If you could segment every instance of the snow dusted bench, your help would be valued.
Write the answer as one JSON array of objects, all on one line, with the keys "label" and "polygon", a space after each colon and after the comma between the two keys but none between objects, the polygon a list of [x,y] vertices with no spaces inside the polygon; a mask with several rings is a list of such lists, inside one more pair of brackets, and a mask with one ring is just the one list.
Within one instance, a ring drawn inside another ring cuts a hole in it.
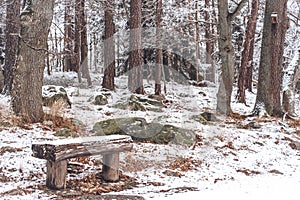
[{"label": "snow dusted bench", "polygon": [[129,151],[133,148],[132,139],[130,136],[116,135],[112,135],[110,136],[96,136],[79,138],[65,139],[54,141],[48,141],[36,143],[32,144],[33,157],[47,160],[47,170],[46,187],[53,189],[61,189],[66,187],[67,160],[71,158],[96,155],[103,155],[103,169],[102,167],[103,178],[108,181],[119,181],[119,152]]}]

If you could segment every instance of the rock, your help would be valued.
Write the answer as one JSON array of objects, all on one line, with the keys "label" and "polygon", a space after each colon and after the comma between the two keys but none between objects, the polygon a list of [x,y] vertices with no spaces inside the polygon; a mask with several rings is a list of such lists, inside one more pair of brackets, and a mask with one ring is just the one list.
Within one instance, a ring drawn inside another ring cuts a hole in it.
[{"label": "rock", "polygon": [[247,122],[242,121],[244,122],[237,123],[237,128],[246,129],[257,129],[261,128],[261,125],[257,122],[253,121]]},{"label": "rock", "polygon": [[201,113],[202,114],[192,116],[192,120],[193,119],[201,123],[206,125],[207,124],[210,122],[216,122],[220,120],[216,117],[216,115],[215,114],[208,112],[205,112]]},{"label": "rock", "polygon": [[195,81],[189,81],[189,84],[194,86],[197,87],[215,87],[217,86],[213,83],[209,81],[205,80],[197,82]]},{"label": "rock", "polygon": [[145,106],[141,103],[139,98],[137,96],[133,95],[132,95],[129,100],[129,106],[130,110],[135,111],[145,111],[147,110]]},{"label": "rock", "polygon": [[51,106],[56,102],[60,100],[62,100],[69,108],[71,107],[71,103],[68,96],[66,91],[64,87],[60,86],[49,85],[45,85],[44,87],[43,85],[42,91],[43,105],[46,106]]},{"label": "rock", "polygon": [[73,135],[71,130],[66,128],[63,128],[57,131],[56,132],[54,135],[58,137],[69,137]]},{"label": "rock", "polygon": [[128,135],[132,136],[133,140],[141,142],[149,142],[157,144],[166,144],[170,143],[181,144],[186,144],[190,145],[193,143],[195,135],[192,131],[184,129],[179,128],[171,125],[164,125],[157,123],[147,123],[145,119],[137,117],[133,117],[131,118],[121,118],[111,119],[99,122],[94,125],[93,130],[97,135],[110,135],[115,134]]},{"label": "rock", "polygon": [[134,117],[132,118],[121,118],[111,119],[99,122],[94,125],[93,130],[93,131],[97,133],[97,135],[110,135],[117,134],[128,135],[133,134],[133,132],[137,133],[142,131],[144,126],[148,123],[146,121],[144,118]]},{"label": "rock", "polygon": [[183,144],[192,145],[195,138],[195,134],[191,131],[186,129],[179,128],[175,126],[171,125],[164,125],[160,132],[159,132],[151,138],[150,137],[150,142],[157,144],[166,144],[171,143],[176,144],[180,144],[185,145]]},{"label": "rock", "polygon": [[111,93],[109,92],[103,91],[99,91],[101,92],[98,92],[89,98],[88,102],[90,102],[95,105],[105,105],[109,103],[108,100],[111,95]]},{"label": "rock", "polygon": [[98,94],[94,96],[89,99],[89,101],[90,101],[95,105],[104,105],[108,104],[108,97],[106,95],[102,94]]},{"label": "rock", "polygon": [[127,99],[122,99],[112,106],[115,108],[122,109],[128,109],[132,111],[141,111],[145,112],[146,111],[163,112],[163,108],[165,107],[163,101],[156,95],[151,95],[148,97],[143,96],[139,95],[132,95]]}]

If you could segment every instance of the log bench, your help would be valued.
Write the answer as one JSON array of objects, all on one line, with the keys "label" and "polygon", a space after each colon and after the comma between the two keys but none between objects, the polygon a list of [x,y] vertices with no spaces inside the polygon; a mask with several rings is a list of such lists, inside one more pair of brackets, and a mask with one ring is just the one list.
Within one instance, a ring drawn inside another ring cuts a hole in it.
[{"label": "log bench", "polygon": [[77,138],[57,140],[58,141],[47,141],[35,143],[32,144],[33,157],[47,160],[47,170],[46,187],[53,189],[62,189],[66,188],[67,160],[72,158],[96,155],[103,155],[103,167],[102,169],[103,179],[107,181],[119,181],[119,152],[129,151],[133,148],[132,139],[130,136],[118,135],[112,135],[110,136],[97,136]]}]

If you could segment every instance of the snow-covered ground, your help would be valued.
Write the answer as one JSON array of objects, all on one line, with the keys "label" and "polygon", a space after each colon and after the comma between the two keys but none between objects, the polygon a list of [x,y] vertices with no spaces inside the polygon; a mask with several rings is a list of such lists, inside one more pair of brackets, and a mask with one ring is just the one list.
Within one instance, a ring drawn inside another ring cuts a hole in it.
[{"label": "snow-covered ground", "polygon": [[[122,76],[116,79],[117,87],[116,92],[111,92],[108,105],[98,106],[92,104],[88,100],[92,95],[101,92],[100,81],[91,88],[79,87],[66,87],[69,93],[79,90],[79,96],[71,96],[72,108],[64,110],[64,116],[77,118],[84,123],[87,130],[91,130],[94,124],[99,121],[112,118],[137,116],[145,118],[149,122],[159,119],[166,123],[193,130],[199,136],[198,141],[194,147],[173,145],[160,145],[145,143],[135,143],[133,152],[121,153],[121,169],[123,173],[136,180],[138,184],[131,188],[110,194],[134,195],[141,196],[147,199],[198,199],[202,198],[217,199],[299,199],[300,193],[300,152],[290,147],[291,141],[300,141],[300,137],[295,132],[300,129],[274,118],[266,119],[259,119],[255,117],[241,118],[226,118],[222,116],[216,116],[221,120],[204,125],[191,119],[191,116],[199,114],[205,110],[213,111],[216,101],[215,96],[217,87],[198,87],[168,82],[166,98],[172,100],[172,104],[164,108],[164,112],[143,111],[132,111],[117,109],[110,105],[125,100],[131,95],[125,89],[127,81],[126,76]],[[0,112],[3,119],[8,119],[0,123],[0,199],[55,199],[62,194],[45,189],[45,161],[31,157],[31,143],[37,141],[58,139],[46,124],[36,124],[19,127],[10,123],[9,98],[0,95]],[[250,114],[255,101],[255,94],[247,93],[248,106],[232,102],[233,110],[241,114]],[[100,158],[95,156],[89,163],[84,165],[86,170],[82,173],[73,175],[68,174],[67,180],[82,178],[98,170],[99,166],[93,164]],[[153,93],[153,84],[144,84],[147,94]],[[300,104],[297,100],[296,107],[297,114],[300,115]]]}]

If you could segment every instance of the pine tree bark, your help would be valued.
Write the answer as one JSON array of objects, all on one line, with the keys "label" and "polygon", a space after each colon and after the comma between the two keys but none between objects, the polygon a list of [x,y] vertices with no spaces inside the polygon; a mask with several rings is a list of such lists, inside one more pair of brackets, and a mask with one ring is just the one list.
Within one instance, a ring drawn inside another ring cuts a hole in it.
[{"label": "pine tree bark", "polygon": [[155,95],[161,95],[161,77],[163,65],[163,54],[162,50],[161,31],[162,12],[162,0],[157,0],[156,11],[156,52],[156,61],[155,80]]},{"label": "pine tree bark", "polygon": [[114,31],[115,27],[113,19],[113,11],[114,5],[112,1],[110,0],[111,1],[106,1],[105,6],[104,21],[105,25],[104,36],[104,75],[102,85],[102,87],[110,90],[114,90],[114,86],[115,66],[115,48]]},{"label": "pine tree bark", "polygon": [[17,55],[19,35],[20,31],[20,4],[19,0],[9,0],[5,3],[7,3],[6,12],[6,21],[5,42],[6,46],[5,50],[5,54],[4,75],[4,85],[3,92],[7,94],[10,94],[12,89],[13,79],[13,72],[15,67]]},{"label": "pine tree bark", "polygon": [[252,84],[252,72],[251,74],[253,67],[253,52],[255,35],[258,13],[259,0],[253,0],[252,2],[251,9],[251,13],[247,23],[246,31],[245,36],[244,47],[242,52],[242,56],[240,69],[238,81],[238,89],[237,94],[238,102],[242,103],[246,103],[246,98],[245,91],[248,86],[249,88],[249,81],[251,86]]},{"label": "pine tree bark", "polygon": [[41,0],[39,1],[27,1],[26,10],[22,10],[20,22],[21,29],[18,47],[17,61],[12,92],[12,106],[15,113],[25,121],[30,122],[38,122],[43,120],[42,95],[43,74],[45,66],[45,62],[47,54],[47,43],[49,30],[52,20],[54,4],[54,0]]},{"label": "pine tree bark", "polygon": [[[288,22],[287,15],[287,0],[267,0],[266,2],[264,22],[263,35],[261,51],[261,57],[259,69],[259,76],[258,81],[257,96],[254,111],[256,114],[261,115],[266,113],[272,116],[282,115],[282,109],[280,97],[281,90],[283,63],[284,42],[287,29]],[[277,16],[275,18],[272,17],[272,14]]]},{"label": "pine tree bark", "polygon": [[142,18],[141,9],[141,0],[131,0],[130,3],[130,44],[129,63],[129,67],[128,88],[129,90],[138,94],[144,94],[143,80],[142,55],[142,51],[141,30],[141,16]]}]

